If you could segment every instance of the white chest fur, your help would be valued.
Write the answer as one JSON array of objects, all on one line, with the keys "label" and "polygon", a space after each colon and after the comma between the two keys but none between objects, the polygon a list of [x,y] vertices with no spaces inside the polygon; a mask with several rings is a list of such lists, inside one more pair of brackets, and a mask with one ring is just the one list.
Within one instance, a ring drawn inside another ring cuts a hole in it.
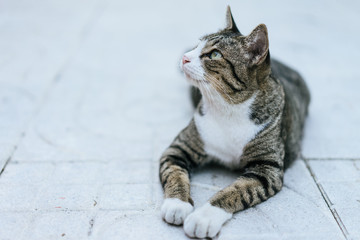
[{"label": "white chest fur", "polygon": [[235,105],[227,105],[224,111],[206,111],[206,115],[202,116],[197,112],[194,117],[199,134],[204,143],[204,149],[209,156],[214,157],[223,164],[229,167],[235,168],[239,165],[241,156],[245,145],[255,137],[257,133],[263,129],[265,125],[257,125],[250,120],[250,108],[256,96],[254,96],[241,104]]}]

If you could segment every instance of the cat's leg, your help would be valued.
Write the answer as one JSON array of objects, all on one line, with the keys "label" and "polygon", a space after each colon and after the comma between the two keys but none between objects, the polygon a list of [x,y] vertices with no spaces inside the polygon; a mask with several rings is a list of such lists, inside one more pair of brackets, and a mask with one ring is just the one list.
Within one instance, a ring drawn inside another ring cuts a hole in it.
[{"label": "cat's leg", "polygon": [[202,162],[205,158],[205,154],[203,151],[203,145],[197,133],[195,125],[193,121],[191,121],[188,127],[183,130],[175,139],[168,149],[163,154],[160,160],[160,180],[164,190],[164,195],[165,199],[161,208],[161,213],[164,220],[170,224],[181,225],[185,219],[193,210],[193,202],[190,196],[190,185],[189,174],[191,170]]},{"label": "cat's leg", "polygon": [[164,191],[164,195],[165,199],[161,208],[162,218],[167,222],[171,224],[179,225],[183,223],[188,214],[192,213],[193,207],[193,202],[190,196],[190,186],[189,173],[192,167],[192,163],[185,157],[183,155],[181,148],[177,149],[178,148],[169,147],[165,152],[162,157],[160,161],[160,177],[161,181]]},{"label": "cat's leg", "polygon": [[214,237],[220,230],[223,224],[232,217],[233,213],[255,205],[266,200],[277,193],[282,188],[283,173],[282,164],[278,162],[261,160],[250,162],[246,170],[234,183],[220,191],[211,198],[208,203],[197,209],[187,217],[184,223],[184,230],[188,236],[201,238],[208,237]]}]

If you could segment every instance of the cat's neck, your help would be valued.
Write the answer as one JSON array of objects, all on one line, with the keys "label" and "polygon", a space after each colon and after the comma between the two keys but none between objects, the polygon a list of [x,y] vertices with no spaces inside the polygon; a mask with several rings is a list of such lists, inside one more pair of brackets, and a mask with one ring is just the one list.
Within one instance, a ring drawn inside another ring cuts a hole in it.
[{"label": "cat's neck", "polygon": [[201,91],[203,98],[203,103],[202,110],[206,113],[213,115],[220,115],[226,117],[231,117],[235,116],[240,113],[241,114],[243,114],[244,108],[248,109],[251,105],[256,97],[257,93],[254,93],[251,97],[244,101],[245,102],[235,104],[229,103],[219,94],[215,92],[210,92],[212,93]]}]

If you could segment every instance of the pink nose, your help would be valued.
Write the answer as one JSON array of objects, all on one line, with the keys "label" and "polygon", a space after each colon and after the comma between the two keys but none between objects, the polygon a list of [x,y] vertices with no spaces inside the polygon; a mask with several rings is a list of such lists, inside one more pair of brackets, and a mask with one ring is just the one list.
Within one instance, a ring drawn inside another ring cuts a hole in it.
[{"label": "pink nose", "polygon": [[185,54],[182,59],[182,64],[185,64],[190,62],[190,60]]}]

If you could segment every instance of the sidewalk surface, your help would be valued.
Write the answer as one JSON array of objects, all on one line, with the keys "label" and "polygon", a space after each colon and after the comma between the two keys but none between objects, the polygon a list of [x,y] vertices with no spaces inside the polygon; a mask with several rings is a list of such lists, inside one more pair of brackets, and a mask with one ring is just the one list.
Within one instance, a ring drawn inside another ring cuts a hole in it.
[{"label": "sidewalk surface", "polygon": [[[162,202],[162,192],[158,177],[158,160],[160,155],[180,130],[188,124],[193,112],[188,93],[188,86],[178,67],[179,60],[183,52],[193,47],[201,36],[223,27],[226,4],[220,1],[167,1],[69,0],[53,1],[1,0],[0,5],[0,191],[0,240],[41,239],[127,239],[187,239],[182,228],[169,225],[162,221],[159,210]],[[329,240],[360,239],[360,72],[359,68],[360,40],[360,1],[275,1],[244,1],[229,1],[238,26],[243,34],[247,34],[259,23],[268,24],[271,54],[295,68],[304,76],[312,92],[312,100],[309,117],[307,121],[302,155],[286,173],[284,189],[273,198],[255,207],[236,214],[223,228],[217,238],[222,240],[299,239]],[[213,194],[233,181],[238,176],[227,170],[208,167],[194,173],[192,180],[192,193],[196,207],[202,205]]]}]

